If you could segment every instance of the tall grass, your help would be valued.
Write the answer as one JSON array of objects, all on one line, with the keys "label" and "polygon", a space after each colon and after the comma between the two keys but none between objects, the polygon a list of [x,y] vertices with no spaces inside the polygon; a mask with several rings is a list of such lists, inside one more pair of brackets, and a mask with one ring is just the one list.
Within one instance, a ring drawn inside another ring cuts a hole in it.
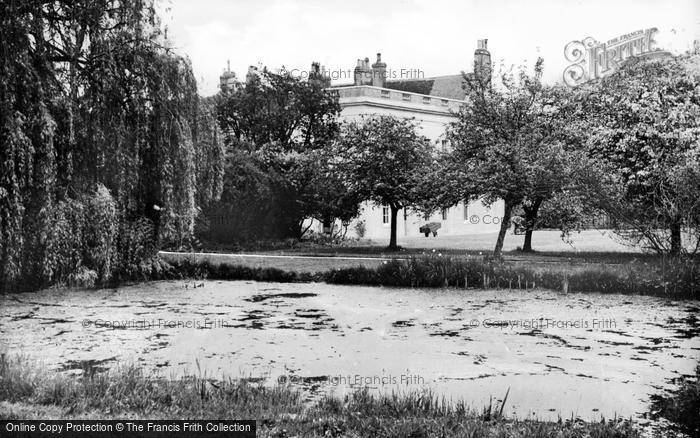
[{"label": "tall grass", "polygon": [[0,360],[0,411],[2,418],[46,419],[46,411],[60,418],[121,418],[162,419],[181,418],[204,419],[258,419],[258,437],[288,437],[293,436],[316,437],[504,437],[635,437],[639,436],[630,421],[618,420],[589,423],[574,421],[547,422],[504,418],[502,414],[505,401],[493,409],[489,406],[480,413],[469,409],[464,402],[452,402],[428,392],[401,394],[374,395],[365,389],[353,392],[342,398],[327,396],[316,402],[307,403],[302,394],[288,386],[267,387],[238,379],[192,376],[181,379],[169,379],[144,373],[138,368],[131,366],[118,366],[111,371],[100,373],[87,372],[80,375],[67,375],[47,370],[24,358],[14,357]]},{"label": "tall grass", "polygon": [[527,289],[542,288],[565,292],[589,292],[651,295],[682,299],[686,298],[700,299],[700,260],[690,258],[644,259],[623,264],[576,264],[554,263],[544,267],[535,264],[513,263],[487,257],[445,255],[430,253],[385,261],[376,268],[360,266],[335,269],[317,273],[290,271],[269,267],[255,267],[183,259],[169,263],[157,258],[146,268],[142,269],[137,281],[190,278],[196,279],[245,280],[276,282],[325,282],[332,284],[408,287],[441,287],[499,289]]},{"label": "tall grass", "polygon": [[445,287],[474,288],[521,289],[543,288],[567,292],[589,292],[656,295],[680,298],[700,298],[700,267],[697,261],[685,259],[673,259],[665,261],[663,265],[655,265],[647,263],[619,265],[602,265],[577,266],[557,265],[546,268],[505,263],[491,258],[446,256],[430,254],[386,261],[375,270],[362,267],[331,270],[322,277],[325,282],[339,284],[365,284],[407,287]]},{"label": "tall grass", "polygon": [[376,268],[360,266],[336,269],[314,274],[276,269],[225,264],[212,264],[207,261],[197,262],[186,259],[173,263],[173,272],[182,277],[230,280],[247,280],[285,282],[323,281],[332,284],[408,287],[443,287],[497,289],[525,289],[542,288],[565,292],[589,292],[654,295],[676,298],[700,298],[700,263],[697,259],[673,258],[651,261],[647,259],[624,264],[590,264],[584,265],[554,264],[544,267],[534,264],[510,263],[488,257],[443,255],[438,253],[429,253],[421,255],[385,261]]},{"label": "tall grass", "polygon": [[682,376],[678,390],[668,395],[654,396],[651,410],[656,413],[656,416],[664,417],[676,425],[680,431],[691,437],[700,437],[700,363],[696,367],[695,376]]}]

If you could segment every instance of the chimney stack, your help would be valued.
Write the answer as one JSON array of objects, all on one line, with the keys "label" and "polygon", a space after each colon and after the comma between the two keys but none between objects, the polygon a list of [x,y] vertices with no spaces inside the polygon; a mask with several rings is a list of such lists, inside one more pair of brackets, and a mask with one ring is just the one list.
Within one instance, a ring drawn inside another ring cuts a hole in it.
[{"label": "chimney stack", "polygon": [[386,63],[381,61],[381,53],[377,53],[377,59],[376,63],[372,64],[372,86],[384,88],[386,81]]},{"label": "chimney stack", "polygon": [[487,39],[481,39],[477,41],[477,48],[474,54],[474,75],[485,81],[490,81],[491,77],[491,57],[490,53],[487,49]]},{"label": "chimney stack", "polygon": [[309,76],[309,81],[313,81],[318,83],[325,88],[330,87],[330,77],[325,73],[325,68],[321,66],[319,62],[312,62],[311,69]]},{"label": "chimney stack", "polygon": [[226,69],[220,77],[220,82],[219,86],[222,91],[225,91],[234,87],[236,83],[236,77],[235,73],[231,72],[230,67],[230,60],[228,60]]},{"label": "chimney stack", "polygon": [[364,60],[358,59],[357,61],[357,65],[354,70],[354,85],[358,86],[361,85],[372,85],[372,71],[369,65],[369,58],[365,58]]}]

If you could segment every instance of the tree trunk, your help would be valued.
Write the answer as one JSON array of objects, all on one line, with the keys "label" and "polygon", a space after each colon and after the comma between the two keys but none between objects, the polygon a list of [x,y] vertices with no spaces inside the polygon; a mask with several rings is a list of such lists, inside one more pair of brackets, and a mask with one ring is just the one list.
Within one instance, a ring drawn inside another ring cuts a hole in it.
[{"label": "tree trunk", "polygon": [[535,228],[536,223],[538,215],[538,212],[542,202],[541,200],[537,200],[530,206],[523,206],[523,210],[525,214],[525,224],[526,228],[523,247],[523,252],[532,252],[532,235]]},{"label": "tree trunk", "polygon": [[500,228],[495,248],[493,253],[494,257],[499,257],[501,256],[504,240],[506,233],[510,226],[510,222],[513,206],[513,205],[507,202],[505,203],[504,214],[500,226]]},{"label": "tree trunk", "polygon": [[526,228],[523,247],[522,250],[524,252],[533,252],[532,247],[532,239],[533,229],[531,228]]},{"label": "tree trunk", "polygon": [[680,221],[675,221],[670,225],[671,237],[671,255],[680,255],[682,247],[681,234],[681,225]]},{"label": "tree trunk", "polygon": [[397,249],[397,214],[399,209],[396,205],[391,205],[390,208],[391,212],[390,233],[390,242],[388,248],[389,249],[393,250]]}]

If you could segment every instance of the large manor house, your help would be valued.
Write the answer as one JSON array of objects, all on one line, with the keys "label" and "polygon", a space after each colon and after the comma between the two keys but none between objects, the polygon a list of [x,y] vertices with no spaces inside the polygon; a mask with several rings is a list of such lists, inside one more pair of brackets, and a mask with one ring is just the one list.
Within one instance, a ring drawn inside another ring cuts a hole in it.
[{"label": "large manor house", "polygon": [[[387,78],[387,64],[381,60],[381,54],[377,54],[376,62],[370,65],[370,59],[358,59],[354,72],[354,80],[352,84],[329,86],[337,94],[342,109],[340,117],[345,120],[351,120],[370,115],[389,115],[414,119],[420,127],[420,133],[428,138],[438,147],[443,147],[445,127],[454,119],[454,113],[458,111],[465,98],[464,76],[460,73],[450,75],[393,80]],[[399,212],[397,227],[397,236],[421,236],[420,227],[428,222],[437,222],[441,224],[439,235],[459,235],[497,232],[500,226],[499,220],[503,214],[502,201],[487,207],[477,200],[466,204],[462,202],[455,206],[436,212],[429,218],[405,209]],[[376,239],[389,239],[390,213],[388,207],[368,202],[362,206],[362,211],[356,221],[364,221],[365,238]],[[474,74],[490,73],[491,56],[487,48],[487,40],[479,40],[474,55]],[[228,72],[220,77],[223,86],[236,76]],[[348,229],[348,236],[352,236],[357,228],[351,225]],[[317,231],[322,231],[321,223],[312,225]],[[315,69],[319,68],[318,64],[314,64]]]}]

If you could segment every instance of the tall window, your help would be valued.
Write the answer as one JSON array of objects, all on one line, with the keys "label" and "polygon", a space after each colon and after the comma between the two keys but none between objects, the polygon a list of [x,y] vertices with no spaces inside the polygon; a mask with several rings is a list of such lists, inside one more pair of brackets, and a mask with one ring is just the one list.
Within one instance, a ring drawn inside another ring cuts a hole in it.
[{"label": "tall window", "polygon": [[385,206],[383,207],[382,208],[382,223],[384,224],[388,224],[390,220],[390,212],[389,207]]},{"label": "tall window", "polygon": [[465,221],[469,219],[468,208],[468,203],[469,203],[467,199],[464,200],[463,211],[463,217]]},{"label": "tall window", "polygon": [[442,220],[447,220],[447,217],[448,209],[444,209],[444,207],[441,212],[442,218]]}]

